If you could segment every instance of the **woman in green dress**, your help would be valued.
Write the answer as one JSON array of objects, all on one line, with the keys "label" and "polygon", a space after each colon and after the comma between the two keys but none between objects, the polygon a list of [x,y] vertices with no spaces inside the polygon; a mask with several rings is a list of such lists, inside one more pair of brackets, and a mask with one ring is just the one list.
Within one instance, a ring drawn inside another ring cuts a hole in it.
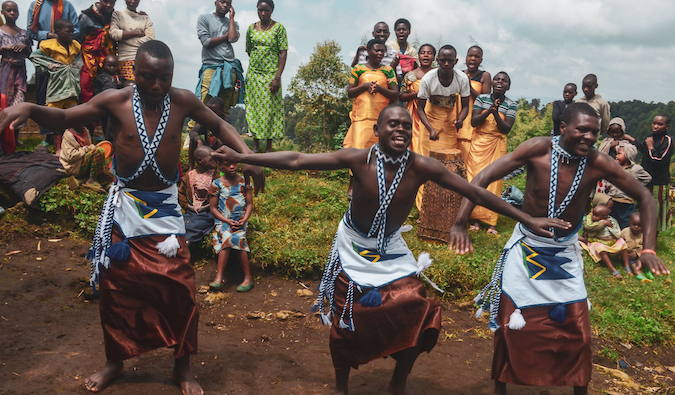
[{"label": "woman in green dress", "polygon": [[249,129],[254,139],[254,152],[260,152],[259,140],[266,139],[267,143],[265,152],[271,152],[273,138],[280,138],[284,136],[284,123],[283,100],[281,85],[281,76],[285,67],[288,46],[286,32],[283,25],[270,19],[274,8],[274,0],[258,0],[257,7],[259,21],[249,26],[246,35],[246,51],[250,57],[246,80],[246,117]]}]

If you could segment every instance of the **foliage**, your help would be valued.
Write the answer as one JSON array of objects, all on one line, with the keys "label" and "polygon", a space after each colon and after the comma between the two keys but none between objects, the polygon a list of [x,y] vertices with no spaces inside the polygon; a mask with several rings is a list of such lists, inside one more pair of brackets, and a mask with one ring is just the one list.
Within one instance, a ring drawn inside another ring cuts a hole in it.
[{"label": "foliage", "polygon": [[75,225],[74,230],[79,232],[84,237],[91,238],[94,234],[100,212],[106,197],[105,194],[98,193],[85,188],[80,188],[75,191],[70,190],[65,180],[63,178],[59,183],[48,190],[40,199],[40,207],[43,212],[47,214],[47,218],[54,223],[64,225],[73,221]]},{"label": "foliage", "polygon": [[512,151],[523,142],[533,137],[542,136],[549,136],[552,129],[553,124],[551,116],[552,114],[552,103],[542,109],[542,112],[537,111],[538,101],[533,100],[533,104],[528,103],[524,98],[518,99],[518,110],[515,122],[507,139],[507,148],[508,152]]},{"label": "foliage", "polygon": [[611,102],[610,107],[611,117],[621,117],[626,124],[626,132],[637,139],[643,139],[647,137],[651,134],[651,123],[654,117],[660,113],[664,113],[675,117],[675,102],[672,101],[666,104],[662,103],[648,103],[638,100]]},{"label": "foliage", "polygon": [[317,45],[308,63],[300,65],[296,75],[292,79],[289,88],[293,95],[299,99],[299,103],[293,103],[293,110],[288,111],[292,115],[302,113],[304,117],[295,125],[295,141],[304,148],[311,151],[334,149],[334,136],[341,129],[345,130],[349,122],[349,112],[351,108],[351,102],[347,96],[346,88],[348,84],[349,67],[344,64],[340,55],[341,48],[337,42],[328,40]]},{"label": "foliage", "polygon": [[248,126],[246,118],[246,110],[244,106],[238,105],[230,109],[230,123],[240,135],[246,135],[249,131]]}]

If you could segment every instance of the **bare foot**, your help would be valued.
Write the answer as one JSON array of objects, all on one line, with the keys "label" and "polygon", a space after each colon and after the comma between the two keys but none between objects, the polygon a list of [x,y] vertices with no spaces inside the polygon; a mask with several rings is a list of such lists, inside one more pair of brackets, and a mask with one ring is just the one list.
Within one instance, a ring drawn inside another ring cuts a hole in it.
[{"label": "bare foot", "polygon": [[123,361],[106,361],[105,365],[100,371],[85,379],[85,388],[92,392],[98,392],[104,389],[108,384],[122,373],[123,369]]},{"label": "bare foot", "polygon": [[176,360],[174,368],[174,380],[180,385],[183,395],[203,395],[204,393],[203,389],[195,380],[190,368],[189,361],[189,354]]},{"label": "bare foot", "polygon": [[412,395],[412,391],[406,386],[402,387],[394,387],[390,382],[387,387],[387,391],[392,394],[397,395]]}]

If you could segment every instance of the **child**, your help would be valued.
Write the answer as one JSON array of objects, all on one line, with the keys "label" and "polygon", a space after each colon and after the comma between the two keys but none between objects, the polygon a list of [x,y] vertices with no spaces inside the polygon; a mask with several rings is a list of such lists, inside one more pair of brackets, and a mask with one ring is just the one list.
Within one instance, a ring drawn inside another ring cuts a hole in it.
[{"label": "child", "polygon": [[93,144],[89,132],[86,128],[80,128],[78,129],[67,129],[63,136],[63,141],[60,158],[59,159],[65,170],[67,175],[71,176],[68,181],[72,189],[76,189],[79,184],[77,179],[87,178],[82,186],[101,193],[106,193],[102,186],[112,180],[108,172],[108,166],[104,149]]},{"label": "child", "polygon": [[416,49],[411,45],[407,41],[411,31],[411,24],[407,19],[401,18],[395,22],[394,28],[396,39],[389,42],[387,42],[387,46],[397,52],[397,64],[395,68],[398,81],[400,82],[406,73],[413,70],[418,59],[418,54]]},{"label": "child", "polygon": [[[463,180],[434,159],[411,153],[408,149],[412,136],[412,118],[404,106],[394,103],[383,110],[372,130],[380,141],[370,149],[345,149],[330,153],[312,155],[293,152],[277,152],[266,154],[240,155],[224,147],[216,156],[231,160],[293,170],[311,169],[332,170],[349,167],[354,175],[353,201],[338,228],[330,257],[325,270],[315,308],[321,312],[322,322],[332,325],[330,332],[330,348],[336,379],[335,394],[347,394],[350,368],[393,354],[397,359],[394,374],[388,384],[388,392],[396,394],[409,393],[407,378],[418,355],[433,348],[440,330],[441,310],[437,301],[427,298],[423,282],[418,276],[431,262],[422,255],[418,263],[401,236],[400,228],[407,219],[420,184],[432,180],[443,187],[468,196],[473,200],[517,219],[523,219],[540,230],[546,221],[555,226],[568,226],[560,220],[534,219],[507,204],[496,196]],[[377,193],[388,185],[389,193]]]},{"label": "child", "polygon": [[[389,27],[387,23],[383,22],[379,22],[374,26],[372,34],[373,38],[379,39],[386,43],[390,35]],[[387,45],[385,49],[386,51],[381,62],[384,65],[388,65],[395,69],[398,66],[399,60],[397,56],[398,52]],[[353,67],[358,64],[366,64],[368,57],[368,52],[366,46],[362,45],[357,50],[351,66]]]},{"label": "child", "polygon": [[[504,95],[510,88],[510,77],[503,70],[495,75],[492,82],[493,94],[483,94],[477,97],[474,104],[471,122],[474,129],[468,156],[466,159],[467,178],[469,182],[487,166],[506,154],[506,137],[512,128],[515,121],[517,110],[517,103]],[[476,231],[480,229],[480,222],[488,224],[487,233],[497,235],[497,226],[498,214],[483,207],[476,207],[473,211],[471,217],[474,221],[469,229]],[[487,189],[496,195],[501,196],[503,181],[500,180],[489,185]]]},{"label": "child", "polygon": [[436,49],[430,44],[424,44],[418,49],[420,66],[406,74],[401,83],[399,100],[406,105],[413,119],[413,138],[410,149],[414,152],[420,152],[418,147],[421,124],[417,110],[417,97],[422,79],[426,73],[433,69],[433,65],[436,55]]},{"label": "child", "polygon": [[[205,126],[195,123],[188,135],[188,157],[189,169],[195,169],[195,162],[194,153],[196,148],[203,145],[205,145],[215,150],[224,144],[214,135],[213,132],[209,130]],[[219,118],[223,119],[225,118],[224,107],[225,103],[223,99],[219,97],[212,97],[209,101],[207,107],[213,111]],[[204,137],[204,141],[199,137],[200,135]]]},{"label": "child", "polygon": [[[468,49],[465,61],[467,68],[464,72],[470,80],[470,94],[468,106],[472,109],[476,98],[482,94],[490,94],[492,86],[490,73],[479,69],[483,59],[483,50],[477,44]],[[471,119],[472,111],[469,111],[462,128],[458,130],[457,139],[457,145],[462,153],[463,160],[467,160],[469,153],[471,142],[473,136],[474,128],[471,124]]]},{"label": "child", "polygon": [[[0,52],[2,55],[2,60],[0,68],[0,93],[4,94],[7,98],[8,105],[12,105],[24,102],[27,89],[27,80],[25,60],[30,54],[31,51],[32,41],[28,35],[27,31],[16,26],[16,20],[19,15],[18,7],[16,3],[12,1],[5,1],[2,5],[2,9],[1,13],[5,20],[5,24],[0,27]],[[18,144],[18,135],[21,128],[15,128],[14,133],[15,140]]]},{"label": "child", "polygon": [[585,96],[577,100],[577,103],[587,103],[593,108],[594,108],[601,120],[601,133],[603,134],[607,132],[609,126],[610,114],[610,105],[599,95],[595,94],[595,90],[598,86],[596,74],[589,74],[582,80],[582,90]]},{"label": "child", "polygon": [[643,249],[643,236],[639,212],[633,212],[630,217],[630,223],[629,227],[623,229],[620,236],[626,241],[627,253],[630,267],[637,279],[644,283],[651,283],[654,277],[650,270],[646,269],[644,274],[641,272],[642,264],[640,260],[640,256]]},{"label": "child", "polygon": [[609,127],[607,132],[607,136],[603,139],[598,148],[599,152],[603,153],[615,158],[617,153],[616,148],[619,143],[623,141],[628,141],[625,137],[626,128],[625,123],[622,118],[616,117],[609,122]]},{"label": "child", "polygon": [[208,192],[217,174],[215,170],[216,164],[211,155],[213,151],[210,147],[202,145],[196,149],[194,153],[196,158],[196,167],[184,175],[180,186],[179,195],[179,200],[182,207],[185,212],[184,216],[186,232],[186,244],[199,242],[214,229],[214,218],[210,211],[210,203],[208,197]]},{"label": "child", "polygon": [[[46,107],[66,109],[77,105],[80,92],[80,71],[82,66],[80,53],[81,45],[73,39],[74,35],[74,25],[67,19],[62,18],[54,21],[54,30],[57,38],[44,40],[39,43],[39,51],[34,51],[29,58],[35,65],[49,73],[50,77],[47,89]],[[55,131],[54,142],[57,156],[60,156],[63,131]]]},{"label": "child", "polygon": [[627,274],[631,274],[625,240],[621,238],[621,230],[616,219],[610,216],[610,208],[601,204],[594,207],[592,211],[583,220],[582,228],[583,226],[584,235],[580,239],[581,246],[586,250],[596,263],[602,261],[610,270],[615,279],[619,280],[623,279],[619,271],[615,269],[610,260],[608,254],[622,253],[621,255]]},{"label": "child", "polygon": [[118,58],[114,55],[108,55],[104,58],[103,67],[99,74],[94,81],[93,91],[95,96],[96,95],[107,89],[120,89],[124,87],[125,78],[119,74],[119,65]]},{"label": "child", "polygon": [[668,198],[668,194],[670,181],[670,173],[669,169],[674,145],[673,138],[667,133],[671,123],[671,117],[665,114],[659,114],[653,119],[652,126],[652,135],[648,137],[642,142],[636,142],[633,137],[626,135],[626,139],[634,143],[642,154],[642,165],[647,172],[652,176],[652,181],[647,185],[653,193],[656,186],[657,188],[658,216],[657,231],[666,230],[670,228],[671,224],[671,215]]},{"label": "child", "polygon": [[[610,215],[617,220],[621,229],[628,228],[631,214],[636,210],[635,200],[629,197],[625,192],[608,182],[605,182],[606,188],[606,194],[611,198],[614,203],[611,209]],[[652,179],[651,175],[647,172],[641,166],[633,163],[638,150],[631,144],[626,141],[620,141],[616,148],[616,160],[622,167],[625,170],[636,178],[644,185],[647,185]],[[610,125],[610,133],[612,128]]]},{"label": "child", "polygon": [[235,162],[221,162],[220,168],[224,174],[213,182],[210,191],[210,210],[216,221],[213,243],[215,253],[218,255],[218,260],[216,276],[213,282],[209,284],[211,289],[220,290],[224,270],[231,250],[239,250],[239,258],[244,275],[244,281],[236,288],[237,292],[249,292],[254,286],[250,272],[248,254],[250,250],[246,238],[247,221],[252,213],[253,205],[253,197],[251,188],[237,172],[239,164]]},{"label": "child", "polygon": [[552,107],[552,112],[553,128],[551,134],[553,136],[560,135],[560,125],[562,121],[562,114],[567,107],[574,102],[574,98],[577,94],[577,85],[573,83],[569,83],[565,85],[563,92],[563,100],[558,100],[553,102]]}]

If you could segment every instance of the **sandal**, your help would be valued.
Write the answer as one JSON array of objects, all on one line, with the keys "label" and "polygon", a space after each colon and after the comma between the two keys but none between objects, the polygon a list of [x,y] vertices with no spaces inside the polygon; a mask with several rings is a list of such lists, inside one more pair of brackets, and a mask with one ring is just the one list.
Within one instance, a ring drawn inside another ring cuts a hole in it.
[{"label": "sandal", "polygon": [[215,291],[220,291],[222,284],[220,283],[212,282],[210,283],[209,284],[209,288]]},{"label": "sandal", "polygon": [[492,226],[487,229],[487,233],[490,234],[495,235],[499,235],[498,231],[497,231],[496,227],[495,227]]},{"label": "sandal", "polygon": [[619,272],[618,270],[614,270],[612,273],[612,274],[616,280],[623,280],[623,278]]},{"label": "sandal", "polygon": [[623,268],[625,269],[627,275],[632,276],[633,276],[633,273],[630,267],[631,266],[627,266]]},{"label": "sandal", "polygon": [[469,230],[473,232],[476,232],[480,230],[480,225],[475,223],[474,223],[470,225]]}]

